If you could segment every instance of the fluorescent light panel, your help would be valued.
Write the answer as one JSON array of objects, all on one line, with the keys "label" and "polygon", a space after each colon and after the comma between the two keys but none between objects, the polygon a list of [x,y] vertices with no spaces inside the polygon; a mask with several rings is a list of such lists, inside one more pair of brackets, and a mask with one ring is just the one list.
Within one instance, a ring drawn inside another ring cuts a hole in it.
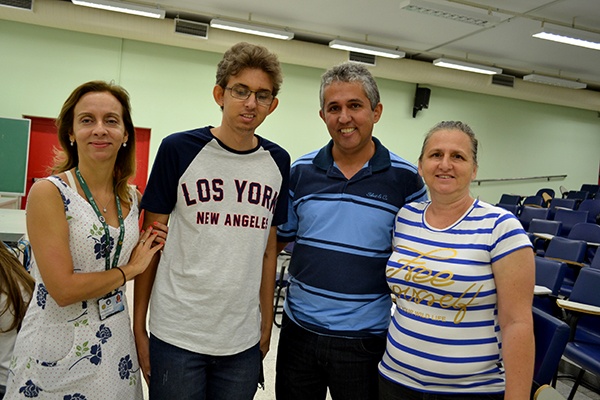
[{"label": "fluorescent light panel", "polygon": [[141,6],[136,4],[126,3],[118,1],[104,0],[72,0],[72,4],[83,6],[118,12],[153,18],[161,19],[165,19],[165,10],[157,8]]},{"label": "fluorescent light panel", "polygon": [[416,12],[426,15],[438,17],[479,26],[487,26],[502,21],[499,17],[491,15],[489,13],[470,11],[448,6],[420,0],[409,0],[400,2],[400,9]]},{"label": "fluorescent light panel", "polygon": [[345,41],[335,39],[337,40],[332,40],[329,44],[330,48],[355,52],[390,58],[397,59],[405,57],[405,52],[401,51],[388,49],[374,46],[367,45]]},{"label": "fluorescent light panel", "polygon": [[524,75],[523,80],[533,82],[541,83],[549,85],[565,87],[575,89],[583,89],[587,86],[585,83],[559,78],[552,77],[536,74]]},{"label": "fluorescent light panel", "polygon": [[549,25],[545,24],[540,31],[533,34],[533,37],[557,42],[577,46],[588,48],[596,50],[600,50],[600,36],[592,33],[572,28],[548,26]]},{"label": "fluorescent light panel", "polygon": [[210,27],[221,29],[268,37],[277,39],[290,40],[295,36],[293,32],[250,24],[218,19],[212,19],[210,23]]},{"label": "fluorescent light panel", "polygon": [[478,73],[490,75],[500,74],[502,73],[502,69],[461,61],[447,59],[443,58],[440,58],[433,61],[433,64],[436,66]]}]

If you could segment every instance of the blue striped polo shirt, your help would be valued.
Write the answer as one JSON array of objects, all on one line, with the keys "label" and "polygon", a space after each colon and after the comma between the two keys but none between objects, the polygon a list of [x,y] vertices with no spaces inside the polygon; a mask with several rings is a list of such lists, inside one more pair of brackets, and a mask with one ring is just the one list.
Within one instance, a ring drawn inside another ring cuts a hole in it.
[{"label": "blue striped polo shirt", "polygon": [[300,157],[291,167],[288,222],[278,228],[278,241],[296,241],[289,269],[290,279],[284,308],[287,314],[299,325],[318,333],[342,337],[366,337],[385,334],[390,320],[390,291],[385,279],[385,267],[392,250],[391,243],[395,215],[406,202],[426,200],[426,190],[415,166],[386,149],[379,140],[373,138],[376,148],[374,156],[351,179],[347,179],[336,166],[331,153],[333,142],[321,149]]}]

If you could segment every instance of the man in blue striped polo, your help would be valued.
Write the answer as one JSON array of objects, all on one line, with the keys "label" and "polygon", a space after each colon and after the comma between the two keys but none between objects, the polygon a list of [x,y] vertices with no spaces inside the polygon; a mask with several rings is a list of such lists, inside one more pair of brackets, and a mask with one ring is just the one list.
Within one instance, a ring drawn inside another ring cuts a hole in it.
[{"label": "man in blue striped polo", "polygon": [[374,126],[380,119],[383,107],[376,82],[365,66],[353,63],[343,63],[328,70],[322,77],[320,92],[320,116],[327,126],[331,139],[327,146],[299,158],[292,166],[290,181],[290,198],[287,224],[278,226],[278,240],[281,249],[290,241],[296,241],[290,264],[290,277],[277,356],[276,396],[278,400],[325,400],[328,389],[334,400],[361,400],[378,399],[378,366],[385,349],[386,333],[390,319],[391,299],[385,276],[386,263],[391,253],[392,230],[396,213],[405,203],[426,199],[426,190],[415,166],[386,149],[372,134]]}]

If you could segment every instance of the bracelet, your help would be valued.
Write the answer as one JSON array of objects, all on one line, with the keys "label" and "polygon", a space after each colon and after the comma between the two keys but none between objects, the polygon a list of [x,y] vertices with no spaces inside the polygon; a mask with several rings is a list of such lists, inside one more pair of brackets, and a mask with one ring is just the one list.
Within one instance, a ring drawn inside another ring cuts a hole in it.
[{"label": "bracelet", "polygon": [[123,284],[121,286],[125,285],[127,281],[126,276],[123,270],[119,267],[115,267],[115,269],[119,270],[121,273],[123,277]]}]

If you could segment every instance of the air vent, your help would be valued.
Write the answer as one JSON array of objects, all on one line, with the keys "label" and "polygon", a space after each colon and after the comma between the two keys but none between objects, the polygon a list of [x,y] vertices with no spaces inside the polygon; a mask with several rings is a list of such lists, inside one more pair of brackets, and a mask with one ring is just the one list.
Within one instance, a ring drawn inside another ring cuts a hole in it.
[{"label": "air vent", "polygon": [[350,61],[369,65],[373,66],[377,63],[375,61],[377,56],[362,53],[354,52],[350,51],[349,60]]},{"label": "air vent", "polygon": [[514,85],[514,76],[502,74],[496,74],[492,76],[492,84],[500,85],[502,86],[513,87]]},{"label": "air vent", "polygon": [[176,18],[175,21],[175,32],[188,35],[193,36],[204,39],[208,39],[208,33],[209,25],[204,23],[180,19]]},{"label": "air vent", "polygon": [[0,6],[4,6],[9,7],[21,9],[32,11],[33,7],[33,0],[0,0]]}]

